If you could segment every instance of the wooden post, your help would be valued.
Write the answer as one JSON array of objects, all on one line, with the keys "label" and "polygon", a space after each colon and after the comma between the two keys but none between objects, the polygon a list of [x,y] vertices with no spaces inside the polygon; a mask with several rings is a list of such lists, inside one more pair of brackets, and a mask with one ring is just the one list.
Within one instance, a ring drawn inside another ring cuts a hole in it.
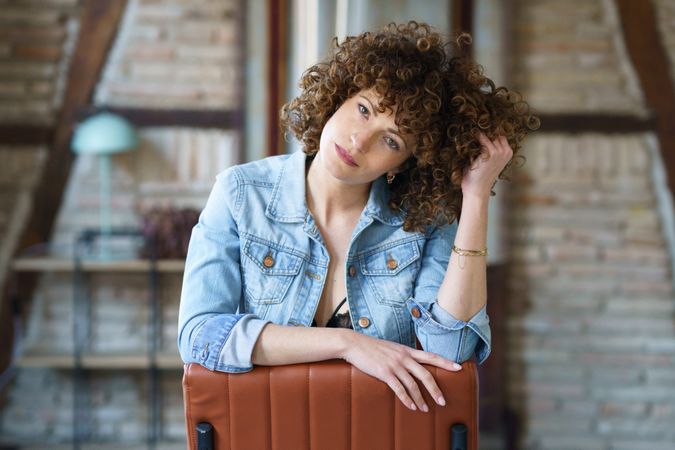
[{"label": "wooden post", "polygon": [[270,0],[269,5],[268,28],[269,32],[268,52],[268,105],[267,156],[282,154],[284,152],[279,113],[282,105],[284,103],[287,65],[287,31],[286,22],[288,17],[286,0]]},{"label": "wooden post", "polygon": [[659,141],[661,154],[667,176],[670,192],[675,194],[675,127],[672,123],[675,119],[675,92],[670,75],[670,65],[661,38],[654,8],[652,1],[615,0],[620,16],[624,38],[629,55],[637,74],[648,106],[656,116],[656,133]]}]

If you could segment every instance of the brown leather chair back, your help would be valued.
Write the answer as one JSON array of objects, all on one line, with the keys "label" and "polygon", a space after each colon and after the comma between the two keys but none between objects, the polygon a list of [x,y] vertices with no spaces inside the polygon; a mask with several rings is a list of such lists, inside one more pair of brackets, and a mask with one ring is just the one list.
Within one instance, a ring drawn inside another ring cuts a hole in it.
[{"label": "brown leather chair back", "polygon": [[[364,373],[344,361],[333,360],[313,363],[269,367],[257,366],[250,372],[239,374],[213,372],[196,364],[184,365],[183,390],[189,449],[193,450],[212,448],[219,450],[307,449],[328,450],[346,449],[361,450],[398,449],[407,450],[478,449],[478,381],[476,364],[471,361],[464,363],[461,372],[450,372],[431,366],[425,366],[435,378],[446,399],[446,407],[438,406],[421,385],[430,412],[411,411],[402,404],[386,384]],[[205,424],[201,433],[202,443],[198,446],[198,424]],[[451,428],[454,424],[456,431],[452,448]]]}]

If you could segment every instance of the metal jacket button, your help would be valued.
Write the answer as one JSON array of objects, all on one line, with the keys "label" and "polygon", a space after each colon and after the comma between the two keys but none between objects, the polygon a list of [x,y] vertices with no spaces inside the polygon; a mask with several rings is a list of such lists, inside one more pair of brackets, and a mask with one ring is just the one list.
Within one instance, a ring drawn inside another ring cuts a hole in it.
[{"label": "metal jacket button", "polygon": [[411,311],[412,316],[416,318],[419,318],[421,315],[421,313],[418,307],[413,307]]},{"label": "metal jacket button", "polygon": [[391,270],[395,270],[398,266],[398,264],[396,260],[394,259],[390,259],[388,260],[387,261],[387,267]]},{"label": "metal jacket button", "polygon": [[354,266],[350,266],[349,269],[349,276],[352,277],[356,276],[356,268]]},{"label": "metal jacket button", "polygon": [[365,317],[361,317],[358,321],[359,326],[363,328],[367,328],[370,324],[370,320],[369,319]]},{"label": "metal jacket button", "polygon": [[274,265],[275,261],[273,257],[270,255],[269,255],[265,257],[263,261],[263,265],[268,268],[270,268]]}]

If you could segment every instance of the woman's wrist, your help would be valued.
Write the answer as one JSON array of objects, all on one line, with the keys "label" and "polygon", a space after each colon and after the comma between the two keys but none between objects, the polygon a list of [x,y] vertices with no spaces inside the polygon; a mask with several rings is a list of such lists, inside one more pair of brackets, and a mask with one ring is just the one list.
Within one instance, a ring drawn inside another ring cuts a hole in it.
[{"label": "woman's wrist", "polygon": [[486,249],[489,196],[471,194],[463,199],[461,210],[461,217],[455,239],[453,244],[461,249],[475,250],[477,251]]},{"label": "woman's wrist", "polygon": [[472,202],[485,203],[485,204],[489,203],[490,197],[490,190],[485,191],[485,190],[467,190],[466,191],[462,190],[463,204],[467,202]]},{"label": "woman's wrist", "polygon": [[352,346],[352,337],[355,331],[348,329],[340,328],[335,329],[336,337],[335,341],[336,343],[336,358],[346,360],[348,355],[349,350]]},{"label": "woman's wrist", "polygon": [[463,196],[461,208],[461,217],[471,216],[473,217],[478,216],[486,218],[487,215],[490,197],[489,194],[470,193],[470,194]]}]

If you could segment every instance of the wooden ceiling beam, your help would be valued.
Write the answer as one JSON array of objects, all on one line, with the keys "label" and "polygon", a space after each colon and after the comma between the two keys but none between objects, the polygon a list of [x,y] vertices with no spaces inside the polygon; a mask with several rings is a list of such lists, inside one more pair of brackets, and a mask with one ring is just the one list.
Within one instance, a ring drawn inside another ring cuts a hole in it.
[{"label": "wooden ceiling beam", "polygon": [[653,3],[652,1],[614,0],[619,12],[625,42],[630,58],[637,73],[648,108],[656,115],[656,131],[671,193],[675,193],[675,128],[672,123],[675,113],[675,92],[670,72],[670,64],[660,34]]},{"label": "wooden ceiling beam", "polygon": [[625,115],[599,114],[596,113],[592,114],[537,114],[541,121],[541,125],[537,132],[555,132],[570,133],[574,134],[591,132],[616,134],[617,133],[632,133],[656,131],[657,127],[657,122],[655,117],[640,118],[635,116]]},{"label": "wooden ceiling beam", "polygon": [[[107,111],[116,113],[126,118],[138,128],[149,127],[169,127],[176,126],[194,128],[239,129],[243,120],[241,111],[209,110],[161,110],[126,108],[94,107],[86,107],[75,114],[75,120],[78,122],[98,112]],[[595,114],[539,114],[541,121],[539,132],[585,133],[591,132],[615,134],[622,133],[657,132],[657,120],[655,116],[644,118],[627,115]],[[37,146],[50,144],[54,132],[54,128],[28,125],[0,125],[0,145],[19,149],[23,146]]]},{"label": "wooden ceiling beam", "polygon": [[177,109],[163,110],[157,109],[135,108],[102,107],[88,106],[77,112],[75,119],[79,122],[98,112],[107,111],[121,115],[138,127],[178,126],[196,128],[241,129],[243,125],[242,119],[244,114],[239,110],[199,110]]},{"label": "wooden ceiling beam", "polygon": [[54,135],[54,128],[50,126],[44,126],[28,124],[0,124],[0,146],[9,146],[9,148],[14,148],[11,146],[50,146]]},{"label": "wooden ceiling beam", "polygon": [[[139,108],[125,108],[86,106],[74,113],[73,120],[79,122],[96,113],[106,111],[118,114],[126,118],[137,127],[169,127],[176,126],[194,128],[240,129],[243,125],[243,115],[241,110],[199,110],[177,109],[166,110]],[[11,148],[15,146],[51,146],[55,136],[55,127],[46,125],[37,125],[26,123],[18,123],[14,124],[0,124],[0,146],[7,146]]]}]

